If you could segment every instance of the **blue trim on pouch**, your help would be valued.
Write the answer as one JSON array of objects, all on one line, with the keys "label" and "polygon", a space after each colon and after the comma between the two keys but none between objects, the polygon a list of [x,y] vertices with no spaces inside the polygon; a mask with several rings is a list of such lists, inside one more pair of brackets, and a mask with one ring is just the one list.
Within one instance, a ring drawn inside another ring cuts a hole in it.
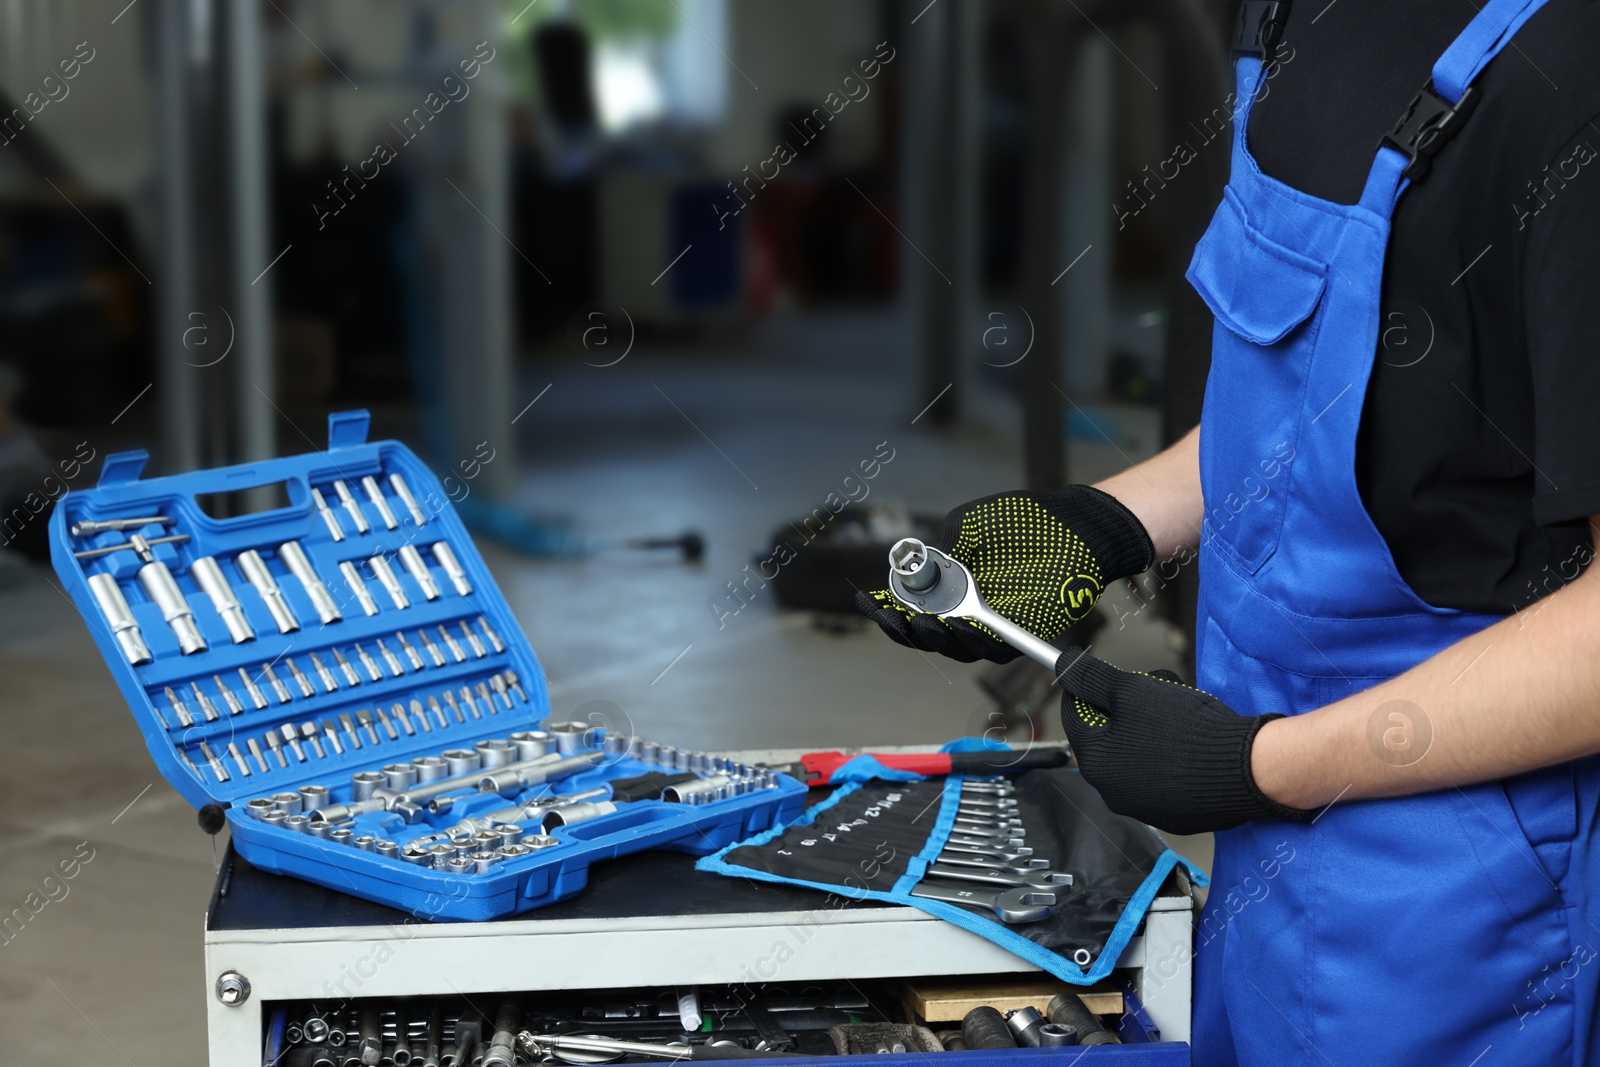
[{"label": "blue trim on pouch", "polygon": [[[855,899],[865,899],[909,906],[970,931],[1072,985],[1090,985],[1107,977],[1115,966],[1166,878],[1180,863],[1196,886],[1209,885],[1209,878],[1197,866],[1166,848],[1126,905],[1105,946],[1086,971],[1065,958],[992,921],[956,905],[911,896],[911,890],[922,879],[930,862],[941,852],[954,824],[963,776],[946,777],[938,817],[923,849],[912,859],[905,873],[888,892],[781,876],[727,862],[724,857],[734,849],[767,844],[791,827],[811,825],[818,817],[860,788],[862,782],[850,782],[788,824],[775,824],[771,829],[698,860],[696,870],[781,884],[799,885]],[[993,746],[974,739],[961,739],[945,749],[966,751]],[[956,749],[952,746],[977,741],[971,748]]]}]

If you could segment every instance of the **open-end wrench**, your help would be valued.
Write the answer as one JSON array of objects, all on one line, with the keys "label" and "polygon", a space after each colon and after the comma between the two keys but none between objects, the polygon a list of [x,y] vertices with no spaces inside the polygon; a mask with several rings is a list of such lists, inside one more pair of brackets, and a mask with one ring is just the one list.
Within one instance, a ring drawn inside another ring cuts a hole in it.
[{"label": "open-end wrench", "polygon": [[958,864],[954,865],[935,863],[928,868],[926,876],[953,881],[968,881],[987,885],[1024,887],[1052,893],[1070,888],[1073,882],[1072,875],[1047,871],[1018,874],[995,869],[976,868]]},{"label": "open-end wrench", "polygon": [[983,601],[967,568],[943,552],[914,538],[902,538],[889,551],[889,586],[895,597],[910,610],[935,615],[944,619],[959,618],[988,627],[1007,644],[1052,670],[1061,655],[1060,650],[997,613]]},{"label": "open-end wrench", "polygon": [[954,831],[947,839],[948,842],[960,845],[990,849],[1012,849],[1026,852],[1031,851],[1026,845],[1022,838],[1012,837],[969,836]]},{"label": "open-end wrench", "polygon": [[1018,805],[1017,801],[1011,797],[997,795],[993,796],[973,794],[962,794],[959,803],[964,807],[996,811],[1016,809]]},{"label": "open-end wrench", "polygon": [[1015,817],[1013,813],[1008,810],[997,810],[977,808],[973,808],[962,805],[957,808],[955,817],[971,822],[976,822],[991,825],[1021,825],[1021,820]]},{"label": "open-end wrench", "polygon": [[943,842],[947,849],[970,849],[979,853],[1011,853],[1019,859],[1026,859],[1034,854],[1034,850],[1026,845],[1016,845],[1002,838],[988,837],[949,837]]},{"label": "open-end wrench", "polygon": [[912,896],[955,904],[989,911],[1004,922],[1012,924],[1034,922],[1049,918],[1051,905],[1055,899],[1053,894],[1025,887],[994,888],[925,881],[915,886],[911,891]]},{"label": "open-end wrench", "polygon": [[1050,874],[1048,861],[1040,858],[1027,858],[1011,862],[992,861],[981,857],[957,853],[943,852],[935,860],[937,864],[960,866],[985,870],[998,870],[1006,873],[1028,875]]},{"label": "open-end wrench", "polygon": [[1029,858],[1033,853],[1033,849],[1025,847],[1014,849],[999,849],[991,847],[981,847],[947,842],[944,847],[945,851],[990,858],[1010,863]]}]

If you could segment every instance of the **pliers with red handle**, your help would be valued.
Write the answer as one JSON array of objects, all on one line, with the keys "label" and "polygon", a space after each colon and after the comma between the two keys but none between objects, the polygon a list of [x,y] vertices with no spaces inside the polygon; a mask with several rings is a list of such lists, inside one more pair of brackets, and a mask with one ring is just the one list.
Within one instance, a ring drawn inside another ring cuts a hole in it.
[{"label": "pliers with red handle", "polygon": [[1032,747],[1022,750],[990,750],[958,752],[884,754],[880,753],[845,754],[837,751],[817,752],[804,754],[796,764],[772,765],[772,769],[783,772],[813,788],[832,785],[831,776],[839,767],[861,755],[868,755],[886,767],[929,776],[939,776],[952,774],[987,775],[1018,773],[1029,769],[1065,766],[1069,759],[1068,749],[1055,747]]}]

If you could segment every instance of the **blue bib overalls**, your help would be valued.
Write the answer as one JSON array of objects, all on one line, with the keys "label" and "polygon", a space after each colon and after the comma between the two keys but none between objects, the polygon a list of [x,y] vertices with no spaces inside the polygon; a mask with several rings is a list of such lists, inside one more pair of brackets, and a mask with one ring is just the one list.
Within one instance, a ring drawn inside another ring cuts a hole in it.
[{"label": "blue bib overalls", "polygon": [[[1505,780],[1398,799],[1336,802],[1309,824],[1263,820],[1217,835],[1213,886],[1197,935],[1194,1061],[1197,1065],[1405,1067],[1579,1064],[1599,1060],[1594,1023],[1600,963],[1595,823],[1600,777],[1595,761],[1581,761]],[[1262,60],[1249,54],[1238,58],[1231,180],[1187,275],[1218,320],[1199,440],[1205,505],[1197,650],[1199,684],[1245,715],[1307,712],[1389,679],[1498,619],[1429,606],[1408,587],[1364,507],[1354,474],[1357,432],[1377,343],[1382,274],[1393,209],[1408,186],[1406,154],[1379,148],[1359,203],[1344,206],[1308,196],[1262,173],[1248,152],[1246,131]],[[1452,104],[1543,0],[1481,0],[1481,11],[1433,67],[1435,97]],[[1374,729],[1427,730],[1426,707],[1376,721]]]}]

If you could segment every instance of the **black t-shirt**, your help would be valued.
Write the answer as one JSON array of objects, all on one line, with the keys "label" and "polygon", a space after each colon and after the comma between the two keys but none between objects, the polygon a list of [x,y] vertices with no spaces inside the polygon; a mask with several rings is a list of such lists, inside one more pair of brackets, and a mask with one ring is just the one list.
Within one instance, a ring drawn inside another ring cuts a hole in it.
[{"label": "black t-shirt", "polygon": [[[1404,191],[1395,213],[1383,280],[1378,346],[1357,443],[1356,473],[1363,500],[1408,583],[1427,603],[1496,614],[1517,610],[1576,576],[1593,552],[1587,517],[1600,513],[1600,1],[1550,0],[1475,79],[1479,105],[1435,159],[1431,174]],[[1430,76],[1433,63],[1482,5],[1479,0],[1296,0],[1278,53],[1285,58],[1252,112],[1247,139],[1263,171],[1307,193],[1345,204],[1358,200],[1379,140]]]}]

